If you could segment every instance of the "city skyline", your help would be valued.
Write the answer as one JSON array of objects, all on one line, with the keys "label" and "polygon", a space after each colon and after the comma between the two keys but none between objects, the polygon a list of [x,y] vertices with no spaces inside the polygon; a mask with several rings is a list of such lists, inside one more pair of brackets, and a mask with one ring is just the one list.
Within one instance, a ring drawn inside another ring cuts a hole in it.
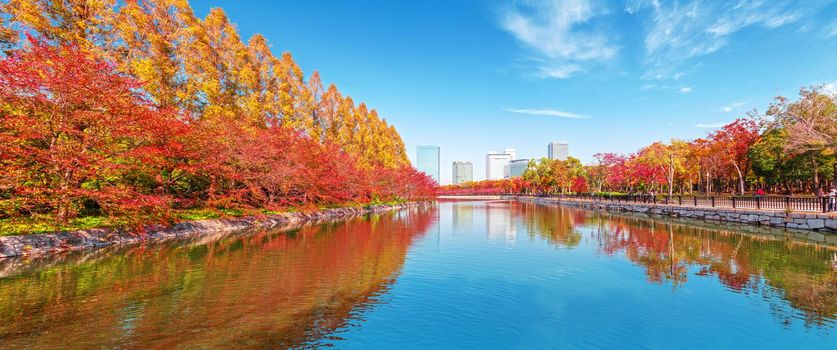
[{"label": "city skyline", "polygon": [[[449,182],[441,181],[440,185],[457,184],[469,181],[478,181],[488,179],[497,179],[521,176],[523,172],[528,166],[529,160],[542,158],[553,159],[553,145],[560,145],[560,150],[556,153],[560,160],[565,160],[569,156],[568,149],[569,144],[565,142],[551,142],[547,144],[547,151],[546,155],[521,158],[517,158],[517,150],[514,148],[505,148],[503,152],[491,151],[487,152],[485,158],[485,177],[481,178],[473,176],[474,161],[468,160],[457,160],[452,162],[451,180]],[[467,166],[469,170],[468,180],[458,180],[457,174],[459,167],[464,167]],[[421,149],[429,147],[435,149],[438,159],[444,154],[439,146],[417,146],[417,155],[421,155]],[[414,166],[420,171],[424,171],[433,176],[430,170],[426,171],[422,169],[428,165],[419,165],[422,160],[417,160]]]}]

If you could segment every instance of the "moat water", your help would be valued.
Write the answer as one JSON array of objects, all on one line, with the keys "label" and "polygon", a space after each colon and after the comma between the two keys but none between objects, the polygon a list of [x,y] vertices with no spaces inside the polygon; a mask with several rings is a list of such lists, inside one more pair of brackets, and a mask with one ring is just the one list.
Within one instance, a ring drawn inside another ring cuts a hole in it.
[{"label": "moat water", "polygon": [[458,349],[639,348],[706,349],[759,348],[834,349],[837,336],[837,249],[777,236],[766,237],[669,221],[505,201],[448,201],[429,208],[417,208],[316,225],[241,233],[218,238],[72,253],[53,258],[0,260],[0,348],[219,348]]}]

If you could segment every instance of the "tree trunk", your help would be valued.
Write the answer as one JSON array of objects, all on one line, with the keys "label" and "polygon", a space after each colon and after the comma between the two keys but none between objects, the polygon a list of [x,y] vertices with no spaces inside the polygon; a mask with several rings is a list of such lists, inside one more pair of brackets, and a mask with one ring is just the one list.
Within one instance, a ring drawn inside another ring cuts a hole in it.
[{"label": "tree trunk", "polygon": [[745,191],[744,185],[745,187],[742,173],[737,163],[733,162],[734,167],[737,173],[739,182],[739,194],[742,195],[744,194],[744,189]]},{"label": "tree trunk", "polygon": [[818,195],[820,186],[819,187],[818,169],[818,165],[816,160],[816,156],[813,154],[811,155],[811,159],[813,170],[813,187],[812,185],[813,193],[814,195]]},{"label": "tree trunk", "polygon": [[673,154],[669,154],[669,162],[668,191],[668,195],[670,198],[673,194],[673,179],[674,173],[673,164],[674,166],[673,159]]},{"label": "tree trunk", "polygon": [[837,188],[837,162],[835,162],[833,166],[833,173],[832,184],[832,188]]}]

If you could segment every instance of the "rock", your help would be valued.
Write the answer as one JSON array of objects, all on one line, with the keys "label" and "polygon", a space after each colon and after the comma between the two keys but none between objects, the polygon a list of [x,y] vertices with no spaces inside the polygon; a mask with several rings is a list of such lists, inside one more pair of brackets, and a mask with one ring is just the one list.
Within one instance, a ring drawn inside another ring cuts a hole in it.
[{"label": "rock", "polygon": [[823,219],[808,219],[806,223],[809,228],[812,229],[818,229],[823,228],[825,227]]}]

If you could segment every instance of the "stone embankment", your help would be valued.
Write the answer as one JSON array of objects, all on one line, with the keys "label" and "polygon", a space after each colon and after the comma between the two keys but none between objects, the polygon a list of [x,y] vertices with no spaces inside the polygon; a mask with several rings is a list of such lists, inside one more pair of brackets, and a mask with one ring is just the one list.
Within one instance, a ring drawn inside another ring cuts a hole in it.
[{"label": "stone embankment", "polygon": [[442,200],[502,200],[507,196],[501,195],[441,195],[436,198]]},{"label": "stone embankment", "polygon": [[611,202],[520,196],[508,196],[509,199],[516,199],[520,201],[547,204],[556,204],[589,209],[622,212],[632,212],[674,217],[698,219],[709,221],[731,222],[799,230],[809,230],[823,233],[821,241],[837,242],[837,216],[833,213],[794,212],[761,210],[700,207],[673,205]]},{"label": "stone embankment", "polygon": [[177,239],[208,235],[216,233],[242,230],[254,228],[267,228],[345,218],[406,208],[431,205],[432,202],[417,202],[395,205],[379,205],[356,208],[337,208],[308,213],[297,212],[255,217],[223,219],[211,219],[179,223],[169,227],[148,227],[145,234],[137,234],[126,230],[104,229],[94,229],[46,234],[7,236],[0,237],[0,258],[46,254],[66,251],[87,249],[108,246]]}]

